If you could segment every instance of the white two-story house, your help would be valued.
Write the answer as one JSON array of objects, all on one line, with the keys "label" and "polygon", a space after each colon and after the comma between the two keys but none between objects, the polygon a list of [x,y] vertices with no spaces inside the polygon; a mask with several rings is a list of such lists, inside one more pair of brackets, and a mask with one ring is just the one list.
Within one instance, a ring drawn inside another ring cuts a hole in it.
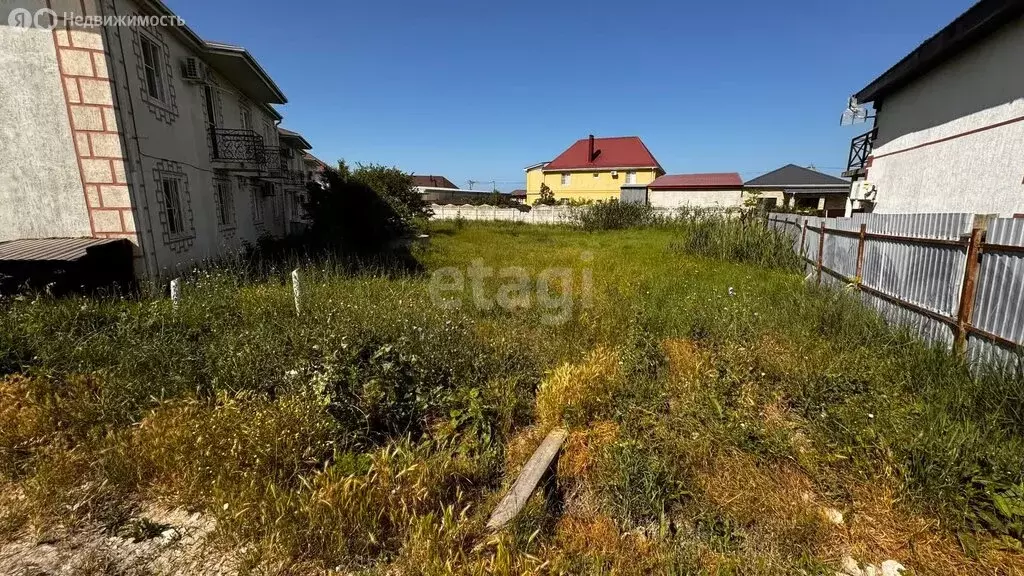
[{"label": "white two-story house", "polygon": [[[289,232],[290,207],[284,195],[285,178],[278,127],[282,117],[273,107],[288,102],[281,90],[245,48],[205,41],[187,27],[159,0],[50,0],[50,8],[58,17],[38,19],[43,3],[17,0],[38,18],[30,27],[0,25],[0,241],[31,238],[126,238],[134,245],[136,274],[141,277],[163,278],[195,262],[228,254],[266,234],[278,236]],[[74,16],[114,17],[102,26],[82,25]]]},{"label": "white two-story house", "polygon": [[883,213],[936,212],[965,212],[1011,216],[1024,213],[1024,2],[1017,0],[981,0],[853,95],[858,104],[874,103],[874,127],[852,141],[846,174],[855,180],[853,197],[857,208]]}]

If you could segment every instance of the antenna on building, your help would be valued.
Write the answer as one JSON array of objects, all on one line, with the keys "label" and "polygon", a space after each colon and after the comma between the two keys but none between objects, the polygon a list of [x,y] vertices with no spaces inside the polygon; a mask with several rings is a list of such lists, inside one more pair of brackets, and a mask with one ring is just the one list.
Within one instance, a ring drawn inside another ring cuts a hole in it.
[{"label": "antenna on building", "polygon": [[476,183],[476,181],[474,180],[468,180],[469,188],[471,190],[473,190]]},{"label": "antenna on building", "polygon": [[858,102],[856,96],[850,96],[847,107],[842,114],[840,124],[842,126],[852,125],[865,122],[875,117],[870,115],[866,107]]}]

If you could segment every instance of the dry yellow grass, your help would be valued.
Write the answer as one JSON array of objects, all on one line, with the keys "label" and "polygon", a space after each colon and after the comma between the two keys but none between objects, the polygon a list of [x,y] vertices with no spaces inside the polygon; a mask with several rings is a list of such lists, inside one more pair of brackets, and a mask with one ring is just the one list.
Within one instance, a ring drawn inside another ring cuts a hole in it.
[{"label": "dry yellow grass", "polygon": [[847,520],[849,529],[843,541],[844,546],[853,557],[875,563],[891,558],[896,559],[919,574],[997,575],[1024,576],[1024,554],[1000,547],[999,542],[980,534],[975,535],[979,543],[978,558],[968,557],[954,535],[944,530],[936,520],[909,511],[900,499],[898,490],[889,482],[881,481],[871,485],[860,484],[853,487],[851,513]]},{"label": "dry yellow grass", "polygon": [[776,553],[786,556],[798,556],[802,553],[817,555],[823,553],[827,556],[831,545],[837,539],[822,512],[825,505],[815,494],[812,480],[794,465],[786,462],[760,467],[751,455],[737,450],[731,450],[718,456],[703,470],[698,473],[698,483],[706,500],[745,527],[751,540],[750,546],[764,553]]},{"label": "dry yellow grass", "polygon": [[666,553],[661,544],[642,534],[633,532],[622,533],[609,516],[599,515],[568,515],[559,520],[556,526],[553,546],[549,547],[542,556],[549,562],[554,573],[598,573],[620,575],[644,575],[656,573],[664,567]]},{"label": "dry yellow grass", "polygon": [[614,394],[622,384],[623,376],[621,364],[617,351],[602,347],[591,352],[579,363],[566,363],[551,371],[541,384],[537,394],[536,404],[539,423],[546,428],[563,424],[568,426],[581,425],[600,417],[612,406]]}]

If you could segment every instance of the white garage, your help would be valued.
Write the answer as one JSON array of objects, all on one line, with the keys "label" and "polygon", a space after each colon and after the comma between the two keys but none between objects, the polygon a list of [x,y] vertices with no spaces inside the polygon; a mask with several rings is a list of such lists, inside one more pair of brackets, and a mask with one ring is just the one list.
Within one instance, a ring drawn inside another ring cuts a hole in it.
[{"label": "white garage", "polygon": [[654,208],[678,208],[683,207],[706,208],[726,208],[742,206],[744,201],[742,180],[738,173],[703,173],[699,174],[681,174],[661,176],[648,185],[648,203]]}]

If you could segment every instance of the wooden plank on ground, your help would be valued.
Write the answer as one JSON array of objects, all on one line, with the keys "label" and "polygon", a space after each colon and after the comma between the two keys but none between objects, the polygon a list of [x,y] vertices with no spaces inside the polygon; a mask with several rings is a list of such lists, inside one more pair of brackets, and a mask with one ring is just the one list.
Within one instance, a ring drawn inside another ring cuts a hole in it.
[{"label": "wooden plank on ground", "polygon": [[486,527],[493,530],[501,529],[521,511],[533,493],[558,454],[569,433],[564,429],[556,428],[550,432],[525,465],[510,491],[502,500],[492,513]]}]

